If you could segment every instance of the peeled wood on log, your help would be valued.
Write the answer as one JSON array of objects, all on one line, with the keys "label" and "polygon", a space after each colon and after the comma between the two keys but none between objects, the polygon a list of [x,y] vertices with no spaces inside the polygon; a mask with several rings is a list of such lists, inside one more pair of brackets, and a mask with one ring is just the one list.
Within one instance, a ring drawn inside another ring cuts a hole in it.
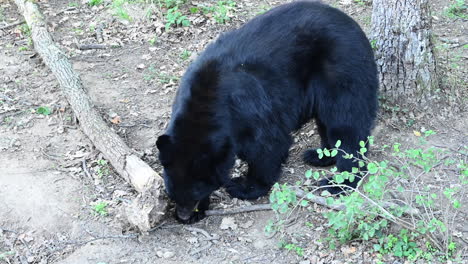
[{"label": "peeled wood on log", "polygon": [[159,221],[166,210],[167,202],[162,196],[163,180],[152,168],[131,152],[132,151],[115,132],[108,127],[94,108],[90,99],[83,86],[80,78],[73,68],[67,57],[54,42],[47,29],[44,18],[37,5],[30,1],[20,0],[14,0],[31,30],[31,36],[36,50],[56,77],[64,94],[71,106],[80,123],[83,132],[88,136],[95,146],[113,166],[117,172],[137,190],[139,194],[126,209],[127,217],[131,224],[135,225],[144,232],[150,229],[152,225]]}]

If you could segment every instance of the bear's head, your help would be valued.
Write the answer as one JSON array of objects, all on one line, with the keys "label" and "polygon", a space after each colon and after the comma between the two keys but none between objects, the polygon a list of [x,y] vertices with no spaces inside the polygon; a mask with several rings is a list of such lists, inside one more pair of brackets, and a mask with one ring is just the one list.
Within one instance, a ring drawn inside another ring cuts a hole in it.
[{"label": "bear's head", "polygon": [[190,223],[195,222],[204,217],[204,211],[208,209],[210,194],[217,189],[220,188],[228,175],[230,169],[233,165],[234,158],[230,156],[231,148],[230,143],[225,142],[217,148],[213,145],[218,142],[202,143],[186,142],[175,139],[168,135],[163,135],[158,138],[156,144],[159,150],[159,159],[164,168],[163,175],[167,194],[176,204],[176,218],[183,223]]}]

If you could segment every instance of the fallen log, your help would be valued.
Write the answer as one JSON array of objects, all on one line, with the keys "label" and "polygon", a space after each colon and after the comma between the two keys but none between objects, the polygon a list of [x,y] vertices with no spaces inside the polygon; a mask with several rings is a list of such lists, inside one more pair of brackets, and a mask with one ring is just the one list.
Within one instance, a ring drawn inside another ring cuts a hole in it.
[{"label": "fallen log", "polygon": [[16,5],[24,17],[31,31],[31,35],[35,49],[56,77],[62,91],[78,119],[83,132],[88,136],[95,146],[111,164],[117,173],[133,186],[138,191],[139,195],[126,206],[125,211],[129,222],[144,232],[148,231],[153,225],[159,222],[167,207],[167,201],[163,196],[163,180],[153,169],[139,158],[133,152],[117,134],[109,128],[95,109],[77,73],[73,70],[72,66],[64,52],[56,45],[48,31],[44,18],[38,7],[33,1],[21,0],[15,0]]}]

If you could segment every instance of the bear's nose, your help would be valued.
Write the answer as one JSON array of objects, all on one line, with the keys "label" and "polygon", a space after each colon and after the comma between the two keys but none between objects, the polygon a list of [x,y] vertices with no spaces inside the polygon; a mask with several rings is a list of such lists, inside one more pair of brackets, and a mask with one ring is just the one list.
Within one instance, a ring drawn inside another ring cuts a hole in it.
[{"label": "bear's nose", "polygon": [[185,221],[189,220],[192,215],[193,211],[193,210],[190,209],[177,207],[176,209],[176,213],[178,217],[179,218],[183,221]]}]

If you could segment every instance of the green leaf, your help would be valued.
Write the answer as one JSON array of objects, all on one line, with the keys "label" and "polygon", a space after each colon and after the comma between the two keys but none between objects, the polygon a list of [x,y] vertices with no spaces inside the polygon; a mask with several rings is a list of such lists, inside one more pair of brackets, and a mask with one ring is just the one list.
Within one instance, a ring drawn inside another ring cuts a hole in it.
[{"label": "green leaf", "polygon": [[375,251],[379,251],[381,249],[381,245],[379,244],[374,244],[373,247]]},{"label": "green leaf", "polygon": [[333,149],[331,153],[331,157],[335,157],[337,155],[338,151],[335,149]]},{"label": "green leaf", "polygon": [[365,142],[364,141],[360,141],[359,143],[360,147],[364,148],[365,146]]},{"label": "green leaf", "polygon": [[306,200],[302,200],[300,203],[300,204],[302,207],[306,207],[308,205],[308,201]]},{"label": "green leaf", "polygon": [[340,174],[336,174],[338,175],[335,175],[334,179],[336,183],[340,184],[344,182],[344,179],[342,175]]},{"label": "green leaf", "polygon": [[335,148],[339,148],[341,145],[341,140],[337,140],[336,145],[335,143]]},{"label": "green leaf", "polygon": [[355,173],[353,174],[358,173],[359,169],[355,167],[352,167],[352,173]]},{"label": "green leaf", "polygon": [[306,198],[309,199],[313,199],[315,197],[314,194],[311,193],[307,193]]},{"label": "green leaf", "polygon": [[316,180],[318,180],[320,177],[320,175],[318,171],[315,171],[313,174],[313,178]]},{"label": "green leaf", "polygon": [[333,197],[329,197],[325,199],[327,200],[326,201],[327,205],[333,205],[335,201]]},{"label": "green leaf", "polygon": [[363,147],[364,148],[360,148],[360,153],[364,154],[365,153],[367,152],[367,148]]},{"label": "green leaf", "polygon": [[461,206],[460,202],[458,200],[454,200],[453,203],[453,207],[456,209],[460,208]]},{"label": "green leaf", "polygon": [[365,167],[365,163],[363,161],[359,161],[359,163],[358,161],[359,167]]},{"label": "green leaf", "polygon": [[349,176],[349,180],[350,182],[354,182],[355,178],[355,175],[354,174],[350,174]]},{"label": "green leaf", "polygon": [[323,157],[323,153],[322,149],[316,149],[316,151],[318,154],[319,159],[322,159]]},{"label": "green leaf", "polygon": [[44,115],[46,115],[46,116],[51,114],[51,109],[48,107],[46,106],[43,106],[39,107],[36,111],[36,113]]},{"label": "green leaf", "polygon": [[307,172],[306,170],[305,176],[308,180],[312,175],[312,170],[308,170]]},{"label": "green leaf", "polygon": [[379,168],[375,165],[377,164],[370,162],[372,163],[367,164],[367,169],[370,174],[374,174],[378,172]]},{"label": "green leaf", "polygon": [[330,155],[331,155],[329,150],[325,148],[323,151],[324,155],[328,157],[330,157]]}]

